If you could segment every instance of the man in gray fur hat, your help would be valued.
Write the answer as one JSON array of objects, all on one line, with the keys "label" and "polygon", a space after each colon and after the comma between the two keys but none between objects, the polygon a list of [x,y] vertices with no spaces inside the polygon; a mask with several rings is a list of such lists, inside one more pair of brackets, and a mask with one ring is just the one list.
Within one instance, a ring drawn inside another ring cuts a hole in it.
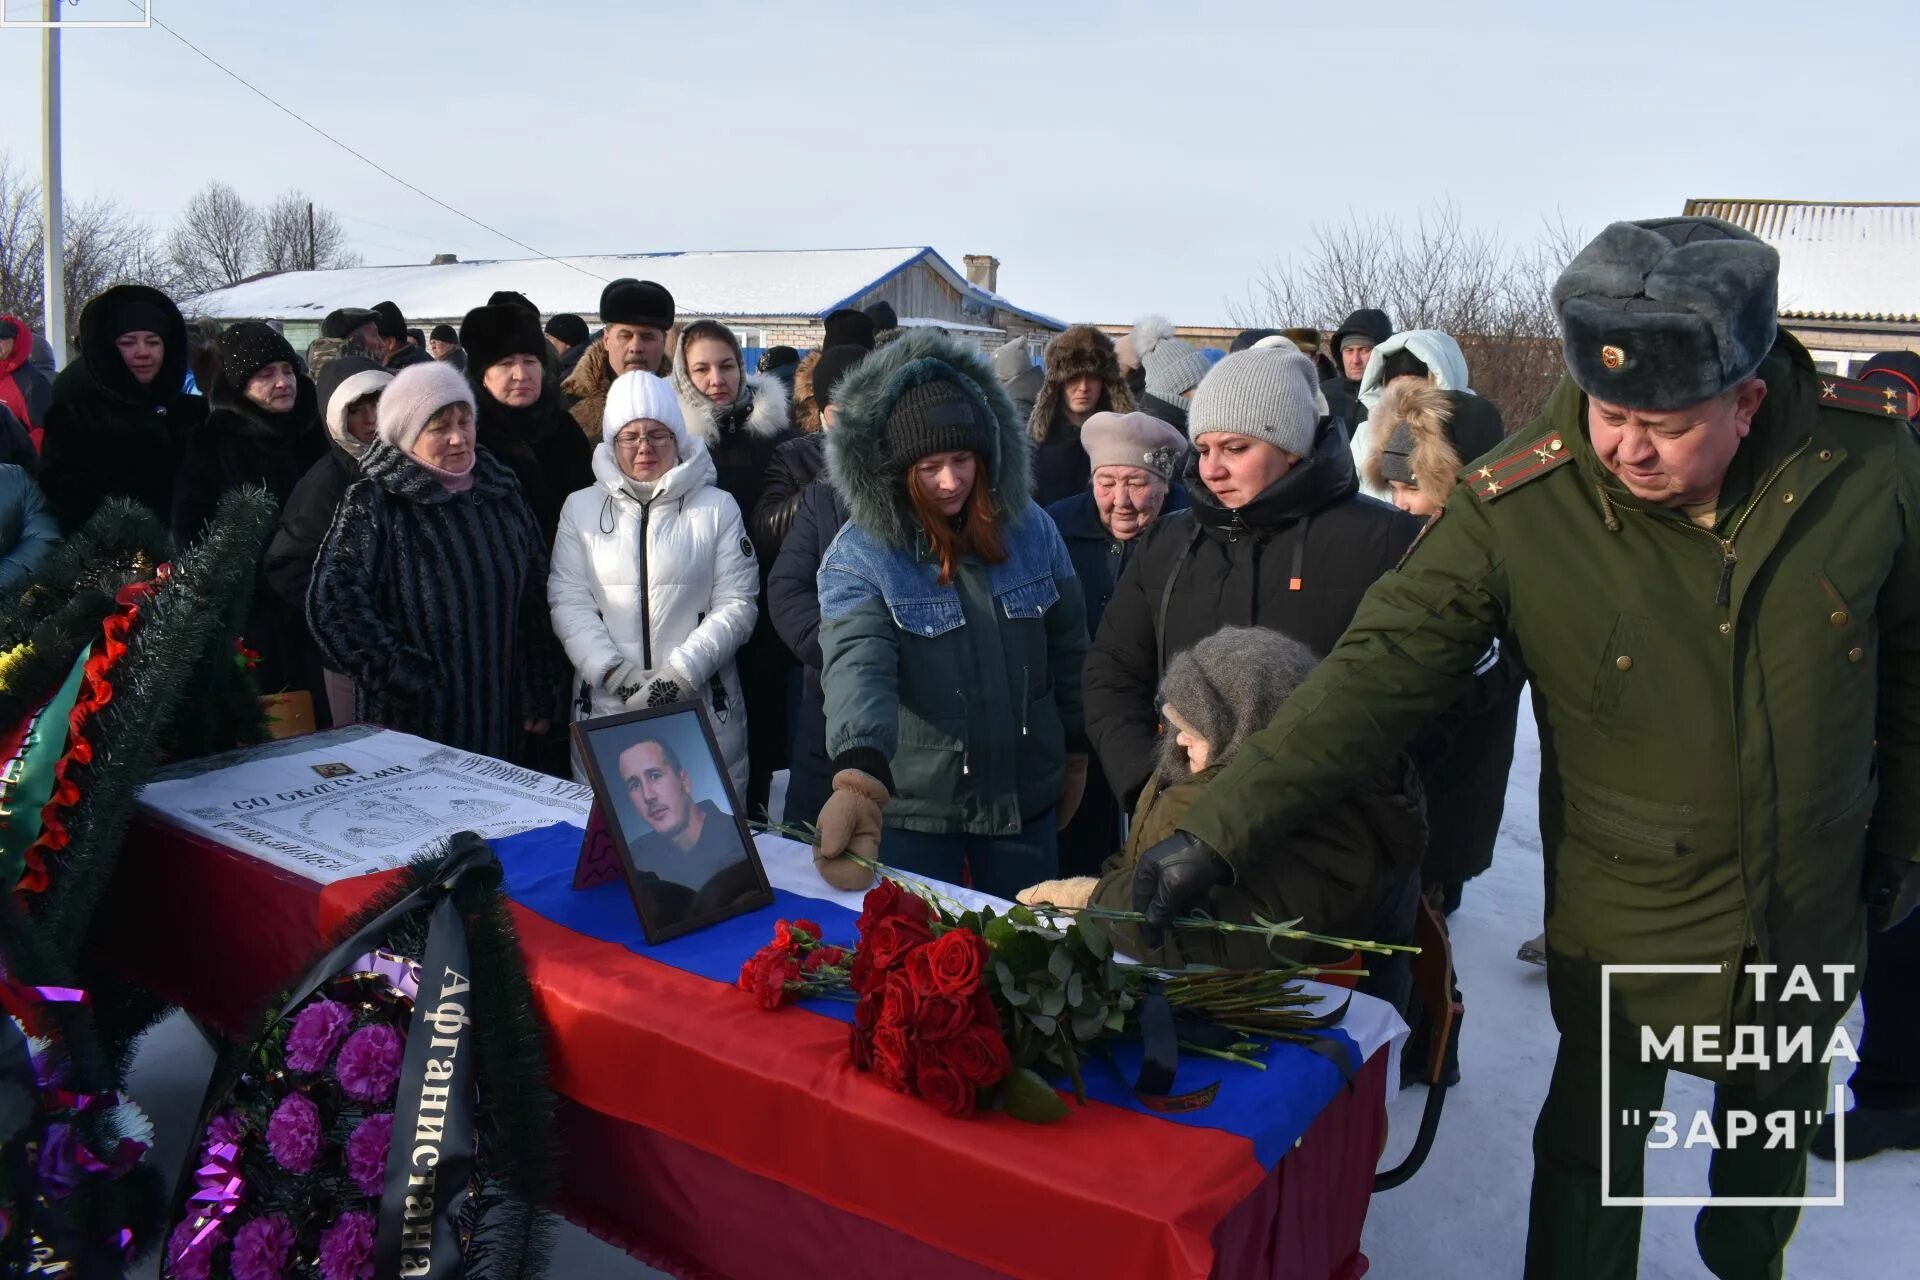
[{"label": "man in gray fur hat", "polygon": [[[1837,1024],[1856,994],[1869,931],[1899,924],[1920,900],[1920,447],[1876,389],[1818,372],[1801,343],[1776,325],[1778,255],[1748,232],[1712,218],[1667,218],[1609,226],[1575,258],[1554,287],[1568,373],[1533,426],[1464,468],[1453,498],[1396,571],[1374,585],[1339,644],[1162,843],[1143,854],[1135,898],[1152,926],[1285,853],[1279,838],[1455,703],[1492,639],[1509,638],[1525,656],[1542,736],[1541,833],[1546,870],[1548,983],[1560,1047],[1538,1126],[1525,1276],[1540,1280],[1637,1274],[1643,1169],[1670,1068],[1715,1082],[1715,1114],[1674,1107],[1680,1136],[1710,1124],[1715,1138],[1708,1199],[1694,1230],[1705,1267],[1720,1278],[1779,1276],[1805,1187],[1812,1123],[1829,1105],[1829,1058],[1851,1052]],[[1663,966],[1663,972],[1602,972],[1611,965]]]}]

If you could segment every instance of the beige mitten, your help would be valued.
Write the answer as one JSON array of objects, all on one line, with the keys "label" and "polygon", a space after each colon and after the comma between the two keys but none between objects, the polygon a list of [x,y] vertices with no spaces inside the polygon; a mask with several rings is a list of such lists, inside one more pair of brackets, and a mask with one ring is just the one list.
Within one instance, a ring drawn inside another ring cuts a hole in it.
[{"label": "beige mitten", "polygon": [[882,810],[891,797],[886,787],[877,779],[858,769],[842,769],[834,776],[832,793],[821,809],[816,825],[817,841],[814,851],[815,866],[825,881],[839,890],[863,890],[871,885],[874,875],[868,868],[843,855],[851,853],[874,861],[879,857]]},{"label": "beige mitten", "polygon": [[1019,892],[1015,901],[1028,906],[1086,907],[1099,881],[1093,877],[1073,877],[1043,881]]}]

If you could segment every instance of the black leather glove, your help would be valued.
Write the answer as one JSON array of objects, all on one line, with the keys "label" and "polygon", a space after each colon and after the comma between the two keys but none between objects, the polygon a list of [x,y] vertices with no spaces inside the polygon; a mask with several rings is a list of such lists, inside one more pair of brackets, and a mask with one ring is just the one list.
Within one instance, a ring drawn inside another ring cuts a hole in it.
[{"label": "black leather glove", "polygon": [[1203,903],[1212,889],[1233,879],[1230,865],[1202,841],[1184,832],[1178,832],[1141,853],[1133,879],[1133,908],[1146,916],[1140,935],[1149,947],[1161,946],[1165,925]]},{"label": "black leather glove", "polygon": [[1864,885],[1870,931],[1885,931],[1900,925],[1920,906],[1920,863],[1884,856],[1868,858]]}]

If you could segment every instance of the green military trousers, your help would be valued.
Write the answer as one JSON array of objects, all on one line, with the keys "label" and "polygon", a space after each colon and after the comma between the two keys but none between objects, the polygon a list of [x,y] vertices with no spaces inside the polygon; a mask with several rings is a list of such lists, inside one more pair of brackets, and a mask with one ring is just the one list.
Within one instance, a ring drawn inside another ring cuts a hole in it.
[{"label": "green military trousers", "polygon": [[[1525,1271],[1526,1280],[1626,1280],[1637,1275],[1642,1211],[1639,1207],[1601,1207],[1600,1054],[1596,1028],[1584,1035],[1562,1035],[1547,1096],[1533,1134],[1534,1160]],[[1817,1062],[1776,1071],[1763,1100],[1753,1083],[1737,1080],[1719,1084],[1714,1093],[1714,1129],[1721,1145],[1712,1155],[1708,1186],[1714,1196],[1789,1197],[1803,1194],[1813,1125],[1797,1120],[1794,1145],[1766,1149],[1764,1119],[1758,1134],[1728,1145],[1728,1112],[1824,1112],[1827,1098],[1828,1066]],[[1783,1275],[1783,1252],[1798,1222],[1799,1208],[1737,1208],[1710,1206],[1698,1211],[1695,1238],[1705,1266],[1720,1280],[1776,1280]],[[1616,1042],[1609,1097],[1612,1193],[1617,1196],[1641,1196],[1648,1138],[1665,1093],[1667,1067],[1642,1063]],[[1680,1113],[1676,1127],[1683,1142],[1693,1116]],[[1622,1112],[1638,1113],[1640,1122],[1622,1121]]]}]

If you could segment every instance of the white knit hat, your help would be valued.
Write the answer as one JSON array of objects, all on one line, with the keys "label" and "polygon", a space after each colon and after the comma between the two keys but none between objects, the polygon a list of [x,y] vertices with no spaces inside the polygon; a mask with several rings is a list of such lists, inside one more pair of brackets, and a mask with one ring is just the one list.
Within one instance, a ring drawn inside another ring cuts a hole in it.
[{"label": "white knit hat", "polygon": [[1248,350],[1222,358],[1199,384],[1189,409],[1188,434],[1192,439],[1209,432],[1229,432],[1263,440],[1301,458],[1312,454],[1320,415],[1316,402],[1319,391],[1314,363],[1291,344],[1288,349]]},{"label": "white knit hat", "polygon": [[358,459],[366,447],[347,430],[348,411],[354,403],[368,396],[378,396],[394,379],[394,375],[382,369],[366,369],[351,375],[337,384],[325,407],[325,422],[330,438],[350,455]]},{"label": "white knit hat", "polygon": [[610,448],[621,429],[631,422],[643,419],[659,422],[672,430],[676,439],[676,456],[685,456],[687,435],[683,414],[672,385],[654,374],[637,370],[620,375],[609,387],[602,418],[603,440]]},{"label": "white knit hat", "polygon": [[463,403],[472,411],[475,405],[474,395],[466,377],[450,364],[438,361],[426,361],[406,367],[387,385],[378,402],[377,431],[379,439],[404,452],[410,451],[432,417],[443,408],[455,403]]}]

